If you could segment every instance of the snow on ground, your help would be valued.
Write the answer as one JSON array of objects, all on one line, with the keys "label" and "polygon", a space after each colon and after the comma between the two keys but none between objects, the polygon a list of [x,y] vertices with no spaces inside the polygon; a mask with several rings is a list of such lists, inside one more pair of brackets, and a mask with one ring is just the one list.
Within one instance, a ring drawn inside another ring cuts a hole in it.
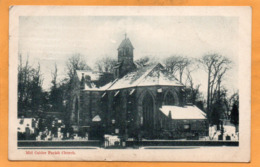
[{"label": "snow on ground", "polygon": [[32,124],[33,118],[21,118],[23,119],[18,119],[18,123],[17,121],[18,125],[17,128],[18,132],[25,133],[26,131],[27,126],[29,128],[31,133],[35,132],[34,131],[34,127],[33,129]]},{"label": "snow on ground", "polygon": [[[240,133],[236,132],[236,127],[233,125],[224,125],[223,128],[224,126],[223,140],[226,141],[226,137],[229,136],[230,136],[230,140],[233,141],[238,141],[239,139],[239,134]],[[218,140],[218,136],[221,135],[221,131],[216,129],[218,128],[216,126],[212,126],[210,127],[209,128],[209,140],[217,141]]]}]

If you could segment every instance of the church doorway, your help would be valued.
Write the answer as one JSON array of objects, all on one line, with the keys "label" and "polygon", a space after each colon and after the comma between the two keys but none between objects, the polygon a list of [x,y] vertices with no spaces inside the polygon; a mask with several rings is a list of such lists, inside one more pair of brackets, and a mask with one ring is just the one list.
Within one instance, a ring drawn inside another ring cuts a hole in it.
[{"label": "church doorway", "polygon": [[146,94],[143,98],[142,105],[143,112],[142,112],[143,114],[141,122],[143,129],[145,132],[150,133],[147,135],[152,135],[154,120],[154,100],[152,96],[150,95],[152,94],[147,93]]}]

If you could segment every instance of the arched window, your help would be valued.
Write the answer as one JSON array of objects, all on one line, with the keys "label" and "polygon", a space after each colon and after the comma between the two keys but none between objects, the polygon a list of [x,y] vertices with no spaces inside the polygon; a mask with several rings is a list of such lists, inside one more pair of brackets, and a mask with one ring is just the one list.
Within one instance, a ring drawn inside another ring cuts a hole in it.
[{"label": "arched window", "polygon": [[122,103],[121,98],[121,93],[118,89],[118,91],[113,92],[113,106],[112,104],[113,110],[111,115],[111,119],[114,119],[115,121],[114,125],[115,124],[117,125],[119,124],[119,120],[122,119],[121,116],[121,104],[122,106],[121,101]]},{"label": "arched window", "polygon": [[168,91],[164,98],[164,105],[174,105],[176,103],[174,97],[173,93],[169,92]]},{"label": "arched window", "polygon": [[143,126],[144,130],[150,131],[153,130],[154,114],[154,101],[152,95],[148,93],[146,93],[146,94],[143,98],[142,104],[142,108],[143,112],[141,120],[141,125]]}]

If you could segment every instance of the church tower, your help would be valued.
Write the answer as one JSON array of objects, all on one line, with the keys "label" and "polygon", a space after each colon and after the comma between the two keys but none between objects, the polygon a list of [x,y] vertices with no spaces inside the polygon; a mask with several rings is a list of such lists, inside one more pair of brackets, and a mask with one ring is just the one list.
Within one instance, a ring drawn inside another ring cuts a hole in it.
[{"label": "church tower", "polygon": [[125,39],[122,41],[117,50],[118,50],[118,62],[116,66],[115,67],[115,77],[118,78],[119,78],[125,75],[129,72],[130,72],[137,68],[136,67],[134,63],[133,56],[134,47],[133,46],[129,38],[128,39],[125,33]]}]

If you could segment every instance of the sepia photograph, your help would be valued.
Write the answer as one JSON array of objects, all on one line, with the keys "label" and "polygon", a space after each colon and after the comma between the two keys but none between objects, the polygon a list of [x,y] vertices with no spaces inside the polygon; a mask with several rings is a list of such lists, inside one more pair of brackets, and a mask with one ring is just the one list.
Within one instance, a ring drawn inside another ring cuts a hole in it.
[{"label": "sepia photograph", "polygon": [[251,8],[246,7],[61,7],[12,6],[10,12],[9,100],[9,159],[14,160],[85,160],[118,161],[181,161],[246,162],[250,161],[250,111],[251,29]]}]

